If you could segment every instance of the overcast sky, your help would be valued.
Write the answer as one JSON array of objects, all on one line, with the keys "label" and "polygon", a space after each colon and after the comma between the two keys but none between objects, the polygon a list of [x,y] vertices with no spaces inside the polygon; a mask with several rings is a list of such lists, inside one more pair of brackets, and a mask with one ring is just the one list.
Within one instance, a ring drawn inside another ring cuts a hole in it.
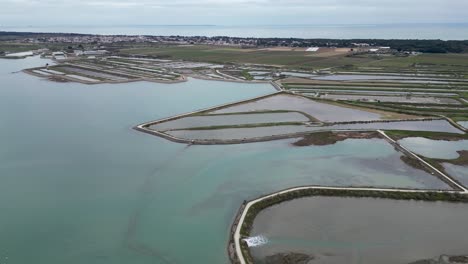
[{"label": "overcast sky", "polygon": [[362,24],[395,23],[437,23],[468,22],[468,0],[292,0],[141,0],[137,1],[127,0],[0,0],[0,26],[25,26],[29,25],[38,26],[63,25],[201,25],[249,25],[314,24]]}]

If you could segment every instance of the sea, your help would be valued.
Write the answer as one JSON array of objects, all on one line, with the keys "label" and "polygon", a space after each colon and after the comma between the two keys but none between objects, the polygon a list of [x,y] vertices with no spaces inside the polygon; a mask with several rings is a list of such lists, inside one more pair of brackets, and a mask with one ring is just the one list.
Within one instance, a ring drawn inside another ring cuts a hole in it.
[{"label": "sea", "polygon": [[468,40],[468,23],[446,23],[416,24],[396,23],[394,24],[361,24],[297,25],[244,25],[240,26],[222,25],[125,25],[103,26],[96,25],[84,26],[77,26],[69,25],[60,26],[56,25],[46,26],[0,26],[0,31],[39,32],[77,33],[88,34],[132,35],[185,36],[218,36],[241,37],[270,38],[319,38],[342,39],[430,39],[453,40]]}]

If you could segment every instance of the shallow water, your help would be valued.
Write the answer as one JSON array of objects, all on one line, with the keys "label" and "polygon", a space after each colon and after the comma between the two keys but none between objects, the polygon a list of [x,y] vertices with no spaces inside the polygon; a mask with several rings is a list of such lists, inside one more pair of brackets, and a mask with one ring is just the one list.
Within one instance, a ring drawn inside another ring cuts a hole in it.
[{"label": "shallow water", "polygon": [[378,120],[382,117],[378,114],[377,114],[361,110],[352,109],[319,102],[298,96],[280,94],[255,101],[214,111],[211,113],[222,113],[245,112],[269,110],[291,110],[304,112],[322,121],[336,122],[343,121],[359,121]]},{"label": "shallow water", "polygon": [[464,132],[458,129],[453,126],[448,122],[444,120],[435,120],[431,121],[411,121],[389,122],[366,123],[358,124],[335,125],[324,127],[323,128],[335,130],[352,129],[354,130],[359,129],[361,130],[366,129],[397,130],[422,131],[443,132],[452,133],[463,134]]},{"label": "shallow water", "polygon": [[290,125],[285,125],[245,128],[237,128],[189,130],[168,131],[167,134],[183,139],[198,140],[233,140],[248,139],[291,134],[306,132],[326,131],[337,130],[396,130],[419,131],[444,132],[462,134],[465,133],[454,127],[448,122],[444,120],[435,120],[433,121],[411,121],[389,122],[357,123],[359,124],[340,124],[324,126]]},{"label": "shallow water", "polygon": [[170,135],[180,138],[194,140],[200,139],[203,140],[236,140],[256,138],[272,136],[284,135],[297,133],[311,131],[310,127],[299,125],[280,125],[276,126],[257,127],[251,128],[228,128],[224,129],[200,130],[182,130],[170,131],[164,132]]},{"label": "shallow water", "polygon": [[0,60],[0,177],[0,259],[8,258],[7,263],[68,263],[72,264],[133,263],[227,263],[226,245],[228,240],[228,232],[234,216],[242,201],[284,188],[311,184],[403,187],[424,188],[448,188],[445,184],[424,172],[395,163],[400,158],[386,142],[366,144],[353,141],[325,147],[290,147],[292,140],[225,146],[185,146],[132,130],[134,125],[191,111],[271,93],[275,90],[268,84],[250,84],[193,80],[176,84],[143,83],[86,85],[75,83],[56,83],[22,73],[12,73],[28,67],[41,66],[48,62],[35,57],[22,60]]},{"label": "shallow water", "polygon": [[366,80],[414,80],[423,79],[425,78],[411,77],[406,76],[384,75],[376,75],[354,74],[335,74],[337,75],[332,75],[320,76],[312,78],[313,79],[320,80],[341,81]]},{"label": "shallow water", "polygon": [[[317,92],[323,93],[327,92],[338,93],[359,94],[380,95],[384,96],[389,95],[396,95],[405,96],[409,93],[406,91],[383,91],[361,90],[356,90],[334,89],[324,89],[304,88],[302,89],[294,88],[293,91],[296,91],[304,93]],[[457,96],[457,94],[455,93],[442,93],[420,92],[411,92],[412,95],[423,96],[447,96],[445,97]]]},{"label": "shallow water", "polygon": [[198,116],[192,116],[161,123],[156,125],[150,126],[150,129],[157,130],[179,129],[184,128],[215,126],[238,125],[247,124],[266,123],[289,122],[306,122],[310,120],[305,115],[294,112],[290,112],[288,113],[271,113],[255,114],[233,115],[220,115]]},{"label": "shallow water", "polygon": [[459,123],[459,124],[468,129],[468,121],[461,121],[457,123]]},{"label": "shallow water", "polygon": [[292,252],[309,254],[315,257],[313,263],[339,264],[343,263],[356,264],[405,264],[424,259],[431,259],[443,254],[456,255],[468,255],[468,238],[461,230],[465,230],[468,217],[468,204],[462,204],[435,202],[399,201],[380,199],[360,198],[311,197],[298,199],[271,207],[261,212],[254,221],[252,236],[262,235],[269,241],[266,245],[250,248],[254,258],[261,260],[270,255]]},{"label": "shallow water", "polygon": [[461,103],[454,99],[447,98],[427,97],[417,97],[413,96],[409,97],[403,96],[393,96],[361,95],[339,94],[326,94],[320,98],[332,99],[345,100],[366,100],[386,102],[410,103],[431,104],[456,104],[460,105]]},{"label": "shallow water", "polygon": [[462,165],[456,165],[449,163],[442,163],[443,166],[447,173],[454,178],[464,185],[466,187],[468,187],[468,165],[460,166]]},{"label": "shallow water", "polygon": [[437,140],[433,140],[425,138],[419,137],[411,137],[409,138],[405,138],[398,141],[401,145],[416,153],[424,156],[429,158],[440,159],[455,159],[459,157],[457,151],[464,150],[468,150],[468,140],[451,141]]}]

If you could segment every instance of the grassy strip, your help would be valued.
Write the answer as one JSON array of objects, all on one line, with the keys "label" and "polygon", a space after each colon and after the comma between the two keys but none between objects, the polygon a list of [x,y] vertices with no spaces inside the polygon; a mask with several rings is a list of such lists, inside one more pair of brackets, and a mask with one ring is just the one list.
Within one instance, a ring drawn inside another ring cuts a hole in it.
[{"label": "grassy strip", "polygon": [[243,112],[223,113],[207,114],[209,113],[198,113],[192,116],[209,116],[238,115],[258,114],[265,114],[284,113],[298,113],[303,115],[307,117],[310,121],[315,122],[321,122],[321,121],[310,115],[304,112],[299,111],[287,110],[267,110],[263,111],[257,111]]},{"label": "grassy strip", "polygon": [[455,115],[451,116],[451,119],[457,122],[460,121],[468,121],[468,115],[462,116]]},{"label": "grassy strip", "polygon": [[431,174],[434,172],[426,166],[419,160],[405,155],[402,155],[400,158],[401,161],[407,165],[416,169],[422,170],[430,174]]},{"label": "grassy strip", "polygon": [[363,108],[373,109],[391,112],[403,114],[415,115],[426,116],[435,116],[437,115],[433,112],[437,112],[438,109],[434,110],[435,109],[431,109],[431,111],[414,111],[414,109],[404,109],[400,108],[396,109],[392,107],[384,106],[386,105],[373,104],[351,101],[340,101],[340,103],[348,105],[355,106]]},{"label": "grassy strip", "polygon": [[465,86],[458,84],[432,84],[434,83],[426,84],[402,83],[382,82],[378,83],[374,82],[354,82],[350,83],[335,81],[322,81],[318,82],[298,83],[289,82],[282,83],[290,87],[296,86],[303,87],[301,86],[310,87],[316,86],[331,87],[339,86],[344,87],[366,87],[379,89],[387,87],[389,88],[412,89],[446,89],[451,87],[458,89],[465,89]]},{"label": "grassy strip", "polygon": [[222,129],[243,128],[252,128],[263,127],[284,126],[300,126],[305,124],[301,122],[279,122],[277,123],[259,123],[251,124],[231,125],[214,126],[202,127],[194,127],[188,128],[176,129],[166,130],[169,131],[177,131],[196,130],[218,130]]},{"label": "grassy strip", "polygon": [[444,140],[453,141],[464,140],[468,139],[468,134],[461,134],[442,132],[419,131],[414,131],[392,130],[386,130],[385,133],[389,136],[395,140],[398,140],[409,137],[422,137],[435,140]]},{"label": "grassy strip", "polygon": [[302,113],[298,111],[282,110],[262,110],[258,111],[242,112],[223,113],[217,113],[210,114],[208,113],[204,114],[200,113],[195,115],[202,116],[211,116],[238,115],[257,114],[267,114],[282,113],[286,113],[295,112]]},{"label": "grassy strip", "polygon": [[247,80],[252,80],[254,79],[252,75],[250,74],[248,70],[242,70],[241,75]]},{"label": "grassy strip", "polygon": [[[468,203],[468,196],[457,193],[423,192],[425,193],[399,192],[369,191],[353,190],[338,190],[316,189],[305,189],[276,195],[254,204],[249,208],[241,227],[241,236],[248,237],[250,234],[256,216],[263,210],[269,207],[288,201],[300,198],[318,196],[346,197],[361,198],[378,198],[398,200],[406,200],[429,201],[433,202],[438,201]],[[253,259],[247,245],[244,241],[241,241],[241,245],[244,258],[246,259],[247,263],[253,263]]]},{"label": "grassy strip", "polygon": [[[55,67],[50,67],[49,69],[60,72],[64,73],[66,75],[58,75],[52,74],[54,75],[50,77],[55,77],[64,78],[69,76],[67,75],[75,75],[84,77],[92,79],[103,82],[108,81],[108,79],[103,77],[99,77],[88,75],[89,74],[79,73],[75,72],[66,70],[59,66],[53,66]],[[72,78],[74,77],[69,77]]]},{"label": "grassy strip", "polygon": [[[364,95],[392,96],[401,96],[401,94],[405,95],[409,93],[421,93],[419,94],[411,94],[415,97],[428,95],[427,93],[432,93],[429,95],[433,96],[452,98],[453,97],[462,95],[468,90],[456,88],[433,88],[433,90],[425,88],[424,89],[418,88],[398,88],[394,87],[378,88],[372,88],[353,86],[346,87],[342,86],[332,86],[328,87],[320,86],[287,86],[286,89],[307,92],[313,92],[315,91],[333,93],[347,93],[351,94]],[[452,95],[447,95],[447,93],[454,94]]]},{"label": "grassy strip", "polygon": [[[51,67],[49,68],[51,69],[60,71],[65,72],[69,72],[69,74],[80,75],[86,76],[86,73],[83,73],[79,71],[73,71],[65,69],[62,68],[64,67],[75,68],[87,71],[91,71],[99,74],[100,73],[106,75],[130,79],[131,80],[139,79],[140,77],[133,76],[125,74],[114,72],[111,70],[100,69],[100,70],[84,67],[86,66],[70,65],[62,64],[64,65],[59,65]],[[95,79],[97,78],[101,78],[110,79],[110,77],[104,77],[101,76],[97,77],[91,77]]]},{"label": "grassy strip", "polygon": [[313,101],[316,101],[346,108],[355,109],[368,112],[377,113],[385,117],[382,119],[407,119],[407,117],[403,117],[400,115],[412,116],[413,118],[425,116],[435,116],[430,114],[421,114],[416,112],[404,111],[396,111],[395,109],[391,109],[382,107],[370,107],[366,105],[362,105],[356,102],[352,101],[339,101],[339,102],[332,100],[320,98],[313,97],[305,95],[302,95],[302,97],[309,99]]}]

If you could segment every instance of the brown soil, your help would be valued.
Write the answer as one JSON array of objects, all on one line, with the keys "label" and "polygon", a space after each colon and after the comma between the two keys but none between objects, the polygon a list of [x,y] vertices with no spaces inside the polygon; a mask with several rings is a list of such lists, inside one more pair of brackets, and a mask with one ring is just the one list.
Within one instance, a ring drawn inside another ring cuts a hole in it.
[{"label": "brown soil", "polygon": [[380,134],[377,132],[319,132],[308,135],[304,137],[300,140],[296,142],[292,143],[292,145],[300,147],[314,145],[318,146],[329,145],[334,144],[340,141],[343,141],[350,138],[357,139],[363,139],[380,138]]}]

